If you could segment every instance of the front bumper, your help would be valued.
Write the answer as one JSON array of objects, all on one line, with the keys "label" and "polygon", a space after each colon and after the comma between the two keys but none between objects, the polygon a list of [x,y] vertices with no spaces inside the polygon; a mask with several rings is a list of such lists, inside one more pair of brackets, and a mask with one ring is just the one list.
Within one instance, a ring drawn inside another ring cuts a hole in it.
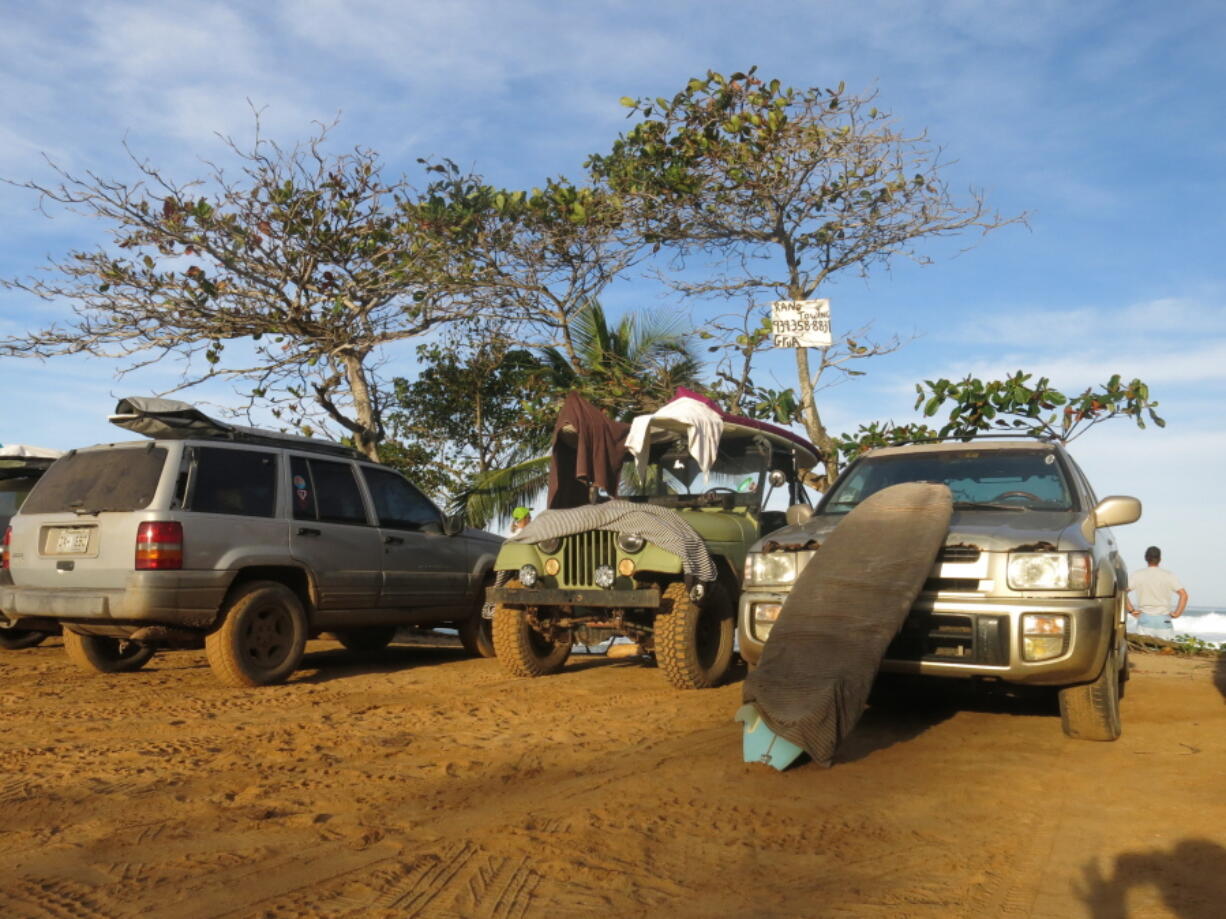
[{"label": "front bumper", "polygon": [[91,624],[132,623],[143,625],[163,625],[192,629],[207,629],[214,624],[233,575],[231,571],[141,571],[129,576],[124,587],[119,589],[47,588],[0,586],[0,614],[12,622],[13,627],[22,628],[23,622],[35,619]]},{"label": "front bumper", "polygon": [[569,589],[505,588],[487,588],[486,601],[520,607],[579,607],[632,609],[643,608],[658,608],[660,603],[660,592],[654,589],[630,589],[614,590],[581,588]]},{"label": "front bumper", "polygon": [[[1099,673],[1117,631],[1118,603],[1116,598],[1058,598],[956,599],[921,597],[912,609],[882,662],[881,671],[958,678],[988,677],[1011,683],[1034,685],[1065,685],[1093,680]],[[1021,616],[1029,613],[1066,615],[1069,619],[1069,635],[1063,654],[1045,661],[1022,660]],[[756,590],[742,593],[738,616],[738,635],[741,654],[752,666],[758,664],[765,642],[753,633],[753,607],[760,603],[783,603],[789,594],[780,591]]]}]

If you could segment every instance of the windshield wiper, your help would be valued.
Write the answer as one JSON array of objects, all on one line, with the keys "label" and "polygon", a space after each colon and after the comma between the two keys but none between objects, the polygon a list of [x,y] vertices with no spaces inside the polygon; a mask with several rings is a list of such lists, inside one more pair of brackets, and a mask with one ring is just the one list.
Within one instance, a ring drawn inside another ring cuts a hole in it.
[{"label": "windshield wiper", "polygon": [[961,501],[957,501],[953,503],[953,508],[980,509],[993,509],[1017,511],[1024,511],[1030,509],[1029,507],[1022,505],[985,502]]}]

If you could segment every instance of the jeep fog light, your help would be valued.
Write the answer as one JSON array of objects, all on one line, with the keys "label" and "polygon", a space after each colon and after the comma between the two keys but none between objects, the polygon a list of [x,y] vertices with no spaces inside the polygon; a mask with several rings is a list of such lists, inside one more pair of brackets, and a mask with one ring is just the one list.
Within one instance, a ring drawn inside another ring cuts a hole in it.
[{"label": "jeep fog light", "polygon": [[537,583],[538,577],[538,571],[532,564],[524,564],[519,570],[518,576],[521,584],[525,587],[531,588]]},{"label": "jeep fog light", "polygon": [[1078,590],[1088,588],[1091,580],[1091,568],[1089,552],[1054,552],[1044,553],[1016,552],[1009,555],[1007,574],[1009,588],[1024,590]]},{"label": "jeep fog light", "polygon": [[748,585],[767,584],[775,585],[790,584],[795,581],[798,569],[798,552],[779,552],[767,553],[752,553],[746,557],[745,580]]},{"label": "jeep fog light", "polygon": [[612,567],[605,565],[601,565],[596,568],[594,572],[594,581],[598,587],[607,589],[613,586],[615,579],[615,573]]},{"label": "jeep fog light", "polygon": [[554,558],[550,558],[545,561],[544,566],[545,575],[556,576],[560,569],[560,563],[558,559]]},{"label": "jeep fog light", "polygon": [[752,620],[754,636],[760,640],[765,641],[770,633],[781,612],[782,604],[778,603],[757,603],[752,606]]},{"label": "jeep fog light", "polygon": [[1060,656],[1066,650],[1069,627],[1068,616],[1047,614],[1025,614],[1022,618],[1022,659],[1028,661],[1040,661]]}]

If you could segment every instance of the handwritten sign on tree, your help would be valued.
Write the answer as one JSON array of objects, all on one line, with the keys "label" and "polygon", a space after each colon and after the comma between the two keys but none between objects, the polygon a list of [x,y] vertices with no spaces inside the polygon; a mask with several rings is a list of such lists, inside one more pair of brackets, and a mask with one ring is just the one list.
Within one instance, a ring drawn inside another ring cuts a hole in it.
[{"label": "handwritten sign on tree", "polygon": [[772,306],[771,321],[773,346],[779,348],[829,348],[832,344],[829,299],[791,300],[773,301]]}]

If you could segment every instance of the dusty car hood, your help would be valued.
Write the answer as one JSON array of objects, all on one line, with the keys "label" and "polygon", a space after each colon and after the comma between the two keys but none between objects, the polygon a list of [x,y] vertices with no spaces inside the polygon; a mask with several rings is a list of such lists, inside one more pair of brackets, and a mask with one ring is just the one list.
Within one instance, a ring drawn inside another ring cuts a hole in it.
[{"label": "dusty car hood", "polygon": [[[946,545],[967,545],[990,551],[1008,551],[1044,543],[1062,551],[1088,548],[1080,530],[1080,524],[1086,515],[1082,512],[1066,511],[1035,511],[954,510]],[[778,548],[802,548],[811,541],[823,542],[845,515],[817,515],[803,525],[786,527],[768,534],[750,550],[762,552],[762,547],[774,544]]]}]

